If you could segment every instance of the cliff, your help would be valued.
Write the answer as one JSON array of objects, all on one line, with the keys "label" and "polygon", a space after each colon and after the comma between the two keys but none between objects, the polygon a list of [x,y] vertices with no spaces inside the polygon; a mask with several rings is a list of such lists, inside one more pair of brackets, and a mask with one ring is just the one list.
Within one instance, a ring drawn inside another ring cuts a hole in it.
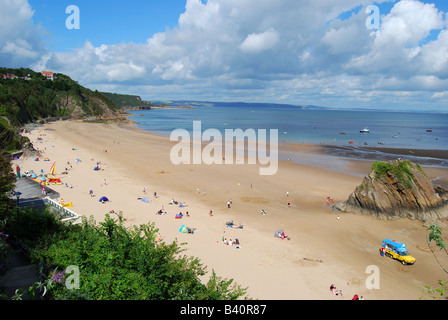
[{"label": "cliff", "polygon": [[46,78],[39,73],[31,70],[22,68],[18,69],[4,68],[0,68],[0,74],[4,75],[0,80],[0,115],[7,118],[11,126],[17,127],[31,122],[53,117],[76,118],[94,117],[103,118],[124,118],[122,108],[98,91],[93,91],[80,85],[69,77],[63,74],[55,73],[52,80]]},{"label": "cliff", "polygon": [[354,191],[345,202],[337,204],[336,207],[343,212],[349,212],[365,214],[388,220],[389,219],[405,218],[416,219],[424,221],[440,218],[448,216],[447,204],[448,202],[446,190],[439,188],[435,189],[431,182],[420,166],[409,161],[393,160],[395,161],[383,162],[377,161],[372,165],[372,169],[368,176],[366,176],[361,184]]},{"label": "cliff", "polygon": [[110,100],[118,106],[122,108],[124,110],[150,110],[151,108],[151,103],[146,101],[142,101],[141,96],[122,94],[105,92],[101,92],[101,94],[108,98]]},{"label": "cliff", "polygon": [[53,79],[48,79],[41,74],[30,69],[21,68],[17,69],[7,68],[0,68],[0,150],[9,152],[29,148],[30,145],[26,138],[17,135],[20,127],[33,122],[42,122],[52,119],[68,118],[77,119],[93,119],[97,121],[122,121],[126,119],[124,110],[98,91],[93,91],[80,85],[69,77],[63,74],[54,74]]}]

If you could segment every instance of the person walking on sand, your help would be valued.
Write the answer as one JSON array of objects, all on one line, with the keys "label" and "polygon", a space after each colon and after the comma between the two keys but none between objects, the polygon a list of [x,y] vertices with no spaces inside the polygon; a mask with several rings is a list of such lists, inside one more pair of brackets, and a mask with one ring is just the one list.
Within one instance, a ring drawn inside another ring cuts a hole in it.
[{"label": "person walking on sand", "polygon": [[228,201],[227,204],[228,208],[230,208],[230,201]]}]

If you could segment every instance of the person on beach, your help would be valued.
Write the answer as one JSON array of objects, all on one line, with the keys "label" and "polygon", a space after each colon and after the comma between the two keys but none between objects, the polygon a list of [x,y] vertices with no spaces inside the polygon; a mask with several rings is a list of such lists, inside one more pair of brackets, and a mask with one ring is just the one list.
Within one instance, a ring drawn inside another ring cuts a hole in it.
[{"label": "person on beach", "polygon": [[262,208],[261,213],[262,215],[266,215],[266,213]]},{"label": "person on beach", "polygon": [[209,215],[209,216],[213,216],[213,214],[212,210],[210,210]]},{"label": "person on beach", "polygon": [[227,207],[230,208],[230,201],[227,202]]},{"label": "person on beach", "polygon": [[291,204],[288,200],[288,206],[289,208]]}]

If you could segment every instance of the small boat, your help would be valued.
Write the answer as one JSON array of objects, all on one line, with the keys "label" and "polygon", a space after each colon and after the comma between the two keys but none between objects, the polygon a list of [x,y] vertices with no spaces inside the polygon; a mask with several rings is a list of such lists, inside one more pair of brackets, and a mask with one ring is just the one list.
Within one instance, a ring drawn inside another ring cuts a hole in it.
[{"label": "small boat", "polygon": [[339,132],[339,134],[347,134],[344,132]]},{"label": "small boat", "polygon": [[369,133],[370,131],[366,126],[364,129],[360,130],[360,133]]},{"label": "small boat", "polygon": [[433,132],[431,131],[433,130],[430,129],[426,130],[426,132]]}]

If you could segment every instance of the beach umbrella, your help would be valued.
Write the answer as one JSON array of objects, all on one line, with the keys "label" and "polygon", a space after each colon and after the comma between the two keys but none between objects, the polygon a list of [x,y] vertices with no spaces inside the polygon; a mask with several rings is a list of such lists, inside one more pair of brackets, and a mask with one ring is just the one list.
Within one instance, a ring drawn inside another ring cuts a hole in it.
[{"label": "beach umbrella", "polygon": [[45,176],[44,177],[43,175],[39,177],[39,180],[42,181],[46,181],[47,180]]},{"label": "beach umbrella", "polygon": [[100,198],[99,201],[100,202],[106,202],[110,200],[106,197],[104,196]]},{"label": "beach umbrella", "polygon": [[146,197],[145,197],[140,200],[143,202],[148,203],[151,201]]},{"label": "beach umbrella", "polygon": [[55,172],[56,162],[54,162],[50,169],[50,173],[53,175],[55,175]]}]

